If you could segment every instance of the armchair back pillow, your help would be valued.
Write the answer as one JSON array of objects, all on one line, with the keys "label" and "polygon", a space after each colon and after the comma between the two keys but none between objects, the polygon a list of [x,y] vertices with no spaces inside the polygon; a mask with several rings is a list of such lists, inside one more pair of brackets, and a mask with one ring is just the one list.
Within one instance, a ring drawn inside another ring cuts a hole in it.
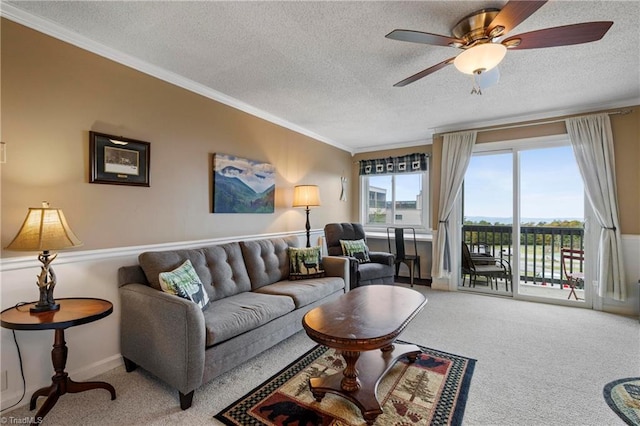
[{"label": "armchair back pillow", "polygon": [[343,253],[345,256],[354,257],[358,260],[359,263],[366,263],[370,262],[370,258],[368,252],[369,251],[363,238],[358,240],[339,240],[342,247]]}]

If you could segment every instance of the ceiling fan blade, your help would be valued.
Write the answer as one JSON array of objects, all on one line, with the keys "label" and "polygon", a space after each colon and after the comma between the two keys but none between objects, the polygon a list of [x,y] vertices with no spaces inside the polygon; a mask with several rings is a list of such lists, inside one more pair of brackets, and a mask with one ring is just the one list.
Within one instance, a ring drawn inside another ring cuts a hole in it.
[{"label": "ceiling fan blade", "polygon": [[442,46],[448,46],[454,43],[464,44],[465,41],[450,37],[417,31],[397,29],[384,36],[387,38],[395,40]]},{"label": "ceiling fan blade", "polygon": [[395,84],[394,83],[394,87],[403,87],[420,79],[439,70],[444,67],[454,62],[455,57],[446,60],[431,67],[417,73]]},{"label": "ceiling fan blade", "polygon": [[[513,50],[520,49],[531,49],[571,45],[591,42],[599,40],[603,37],[612,25],[612,21],[599,21],[597,22],[589,22],[563,26],[544,29],[521,34],[506,39],[501,43]],[[521,41],[517,45],[517,40]]]},{"label": "ceiling fan blade", "polygon": [[[503,7],[487,28],[486,34],[492,37],[506,34],[530,16],[542,6],[546,3],[546,0],[540,1],[519,1],[511,0]],[[498,31],[497,27],[502,27],[503,30],[495,34],[491,35],[494,30]]]}]

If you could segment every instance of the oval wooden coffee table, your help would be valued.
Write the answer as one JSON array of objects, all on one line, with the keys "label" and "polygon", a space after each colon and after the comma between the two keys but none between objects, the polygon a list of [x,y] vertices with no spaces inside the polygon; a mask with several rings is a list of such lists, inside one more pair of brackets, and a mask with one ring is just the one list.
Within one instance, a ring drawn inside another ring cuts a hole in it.
[{"label": "oval wooden coffee table", "polygon": [[373,285],[354,289],[334,300],[311,310],[303,318],[302,322],[307,335],[316,342],[340,351],[346,362],[345,371],[329,376],[309,379],[309,385],[315,399],[320,402],[327,392],[341,395],[357,405],[368,425],[372,425],[383,410],[376,396],[378,384],[399,358],[406,356],[413,362],[421,351],[417,345],[395,344],[396,339],[408,324],[425,306],[427,299],[419,292],[405,288],[385,285]]}]

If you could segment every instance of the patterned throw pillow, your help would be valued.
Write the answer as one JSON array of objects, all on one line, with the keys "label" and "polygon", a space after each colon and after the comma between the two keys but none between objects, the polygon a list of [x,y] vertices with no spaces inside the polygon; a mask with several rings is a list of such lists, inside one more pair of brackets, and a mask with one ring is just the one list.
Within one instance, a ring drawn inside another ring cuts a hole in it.
[{"label": "patterned throw pillow", "polygon": [[370,262],[370,260],[367,247],[364,240],[360,239],[361,240],[340,240],[340,245],[341,243],[343,253],[345,256],[354,257],[358,260],[359,263],[366,263]]},{"label": "patterned throw pillow", "polygon": [[159,280],[161,287],[164,292],[178,296],[182,298],[190,300],[197,304],[203,310],[209,302],[209,298],[200,279],[188,258],[183,264],[174,270],[169,272],[163,272],[159,274]]},{"label": "patterned throw pillow", "polygon": [[294,248],[290,247],[288,251],[290,268],[289,279],[294,280],[323,277],[326,273],[322,268],[322,264],[321,247],[317,246],[318,247],[300,248]]}]

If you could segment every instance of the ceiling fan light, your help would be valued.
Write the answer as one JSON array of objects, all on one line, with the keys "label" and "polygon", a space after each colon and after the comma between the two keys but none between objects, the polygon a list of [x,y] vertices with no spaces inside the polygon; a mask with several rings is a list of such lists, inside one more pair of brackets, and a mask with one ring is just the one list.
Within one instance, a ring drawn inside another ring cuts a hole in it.
[{"label": "ceiling fan light", "polygon": [[493,68],[499,64],[505,56],[507,49],[504,45],[497,43],[485,43],[469,48],[457,56],[454,61],[454,65],[460,72],[473,75],[477,71],[487,71]]}]

